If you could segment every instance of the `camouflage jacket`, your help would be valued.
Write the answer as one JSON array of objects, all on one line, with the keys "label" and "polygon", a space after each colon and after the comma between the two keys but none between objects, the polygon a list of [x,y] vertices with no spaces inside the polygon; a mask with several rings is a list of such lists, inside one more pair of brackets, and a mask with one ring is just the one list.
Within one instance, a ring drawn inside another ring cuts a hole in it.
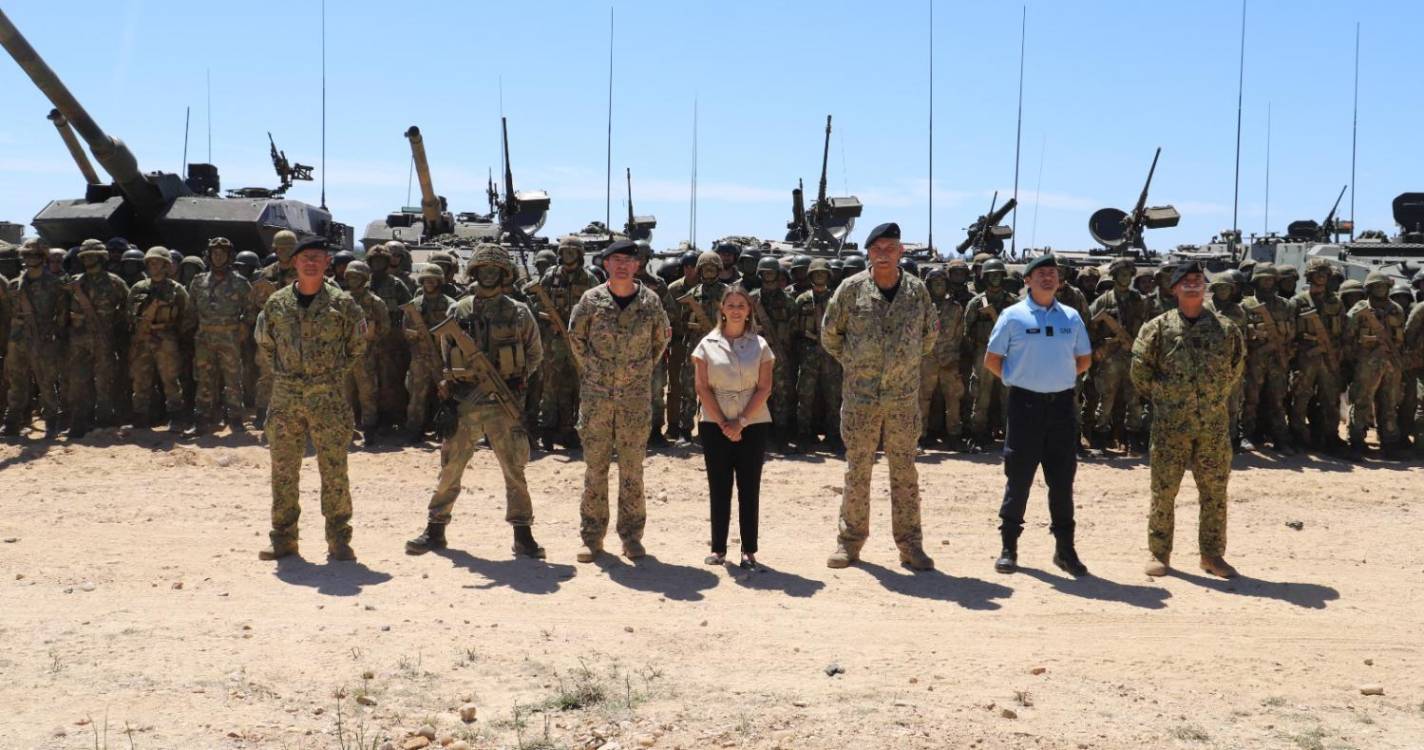
[{"label": "camouflage jacket", "polygon": [[1219,425],[1223,431],[1228,421],[1228,401],[1244,370],[1246,346],[1241,330],[1227,318],[1205,309],[1194,323],[1176,309],[1154,318],[1141,328],[1132,349],[1131,380],[1139,395],[1150,400],[1153,406],[1154,430],[1160,426],[1171,429],[1209,430]]},{"label": "camouflage jacket", "polygon": [[[456,305],[456,300],[442,294],[428,296],[422,291],[406,302],[420,311],[425,330],[429,330],[445,320]],[[420,351],[433,346],[434,342],[430,336],[421,333],[419,324],[403,308],[401,317],[403,334],[409,343],[413,351]]]},{"label": "camouflage jacket", "polygon": [[[1247,327],[1244,333],[1247,340],[1249,355],[1254,358],[1268,355],[1279,356],[1276,352],[1278,345],[1285,345],[1284,357],[1289,357],[1295,341],[1295,312],[1288,302],[1276,294],[1265,298],[1258,297],[1242,303],[1247,315]],[[1274,325],[1275,331],[1271,332],[1266,323],[1267,314]],[[1266,310],[1266,315],[1262,314],[1262,309]]]},{"label": "camouflage jacket", "polygon": [[888,301],[877,287],[870,273],[866,270],[844,280],[829,302],[821,329],[821,346],[843,366],[843,399],[850,404],[866,405],[917,399],[920,385],[920,361],[934,349],[938,331],[936,312],[925,284],[912,274],[902,273],[899,288],[892,302]]},{"label": "camouflage jacket", "polygon": [[819,348],[821,336],[821,326],[830,300],[834,293],[831,289],[818,292],[813,288],[800,293],[795,299],[796,321],[795,339],[802,348],[808,350]]},{"label": "camouflage jacket", "polygon": [[1128,335],[1135,338],[1144,324],[1155,316],[1150,309],[1150,302],[1134,289],[1119,289],[1115,287],[1100,295],[1089,307],[1088,315],[1084,317],[1090,333],[1090,341],[1095,352],[1101,351],[1104,357],[1116,355],[1127,357],[1132,351],[1130,341],[1120,341],[1116,332],[1107,321],[1096,320],[1101,313],[1115,318]]},{"label": "camouflage jacket", "polygon": [[959,362],[963,353],[965,314],[965,308],[952,296],[948,296],[934,305],[938,331],[932,351],[926,359],[941,367],[952,366]]},{"label": "camouflage jacket", "polygon": [[1083,292],[1073,285],[1064,282],[1055,293],[1055,299],[1061,304],[1072,308],[1078,312],[1081,319],[1085,322],[1089,320],[1089,310],[1090,304]]},{"label": "camouflage jacket", "polygon": [[252,285],[238,274],[228,271],[219,279],[214,271],[197,275],[189,286],[188,291],[197,320],[199,330],[253,323],[256,315],[256,309],[253,303]]},{"label": "camouflage jacket", "polygon": [[669,317],[674,332],[686,337],[689,348],[694,347],[709,330],[703,330],[689,306],[689,302],[699,306],[707,320],[712,326],[716,325],[720,315],[720,304],[722,296],[727,287],[721,281],[707,283],[699,283],[693,286],[691,290],[677,299],[673,299],[668,306],[677,314]]},{"label": "camouflage jacket", "polygon": [[291,388],[316,387],[339,387],[353,364],[365,351],[366,342],[363,336],[365,327],[363,314],[351,297],[330,282],[325,282],[309,305],[303,308],[298,302],[295,284],[284,287],[271,296],[258,317],[256,328],[257,355],[269,362],[275,385]]},{"label": "camouflage jacket", "polygon": [[[1392,300],[1382,300],[1383,304],[1373,305],[1371,299],[1367,297],[1354,305],[1347,314],[1343,338],[1345,351],[1356,363],[1371,359],[1379,359],[1387,361],[1398,367],[1402,367],[1402,356],[1404,352],[1404,334],[1406,321],[1401,307]],[[1392,347],[1385,346],[1375,328],[1366,321],[1366,311],[1373,312],[1373,316],[1383,329]],[[1394,356],[1390,356],[1391,348]]]},{"label": "camouflage jacket", "polygon": [[[69,327],[72,335],[99,335],[106,338],[112,337],[126,322],[126,313],[130,287],[117,275],[99,270],[71,276],[68,283],[72,296],[69,313]],[[77,297],[80,290],[88,300],[97,320],[91,320]]]},{"label": "camouflage jacket", "polygon": [[1159,290],[1157,293],[1145,298],[1147,314],[1146,320],[1154,318],[1166,312],[1177,308],[1177,302],[1175,296],[1171,294],[1164,294]]},{"label": "camouflage jacket", "polygon": [[569,321],[573,308],[587,291],[599,284],[585,267],[581,266],[571,271],[558,264],[549,268],[540,280],[540,285],[544,288],[556,310],[552,312],[544,309],[536,295],[532,295],[531,305],[535,313],[541,333],[545,334],[547,340],[551,340],[554,333],[552,323],[544,316],[556,313],[565,324]]},{"label": "camouflage jacket", "polygon": [[[761,333],[778,358],[790,356],[794,343],[797,323],[795,302],[784,289],[773,290],[762,288],[750,293]],[[793,360],[786,360],[789,365]]]},{"label": "camouflage jacket", "polygon": [[253,310],[260,311],[264,307],[268,298],[278,290],[292,283],[296,280],[295,268],[291,267],[283,268],[280,263],[275,263],[259,270],[250,281],[253,300]]},{"label": "camouflage jacket", "polygon": [[1244,333],[1248,320],[1246,310],[1239,301],[1220,303],[1214,298],[1210,298],[1205,302],[1206,309],[1225,317],[1240,328]]},{"label": "camouflage jacket", "polygon": [[9,336],[10,342],[47,343],[58,339],[68,317],[70,298],[60,278],[45,271],[33,278],[23,273],[16,280],[9,282],[10,311],[11,315]]},{"label": "camouflage jacket", "polygon": [[1405,369],[1417,369],[1424,368],[1424,304],[1415,304],[1408,316],[1405,327],[1404,344],[1406,361]]},{"label": "camouflage jacket", "polygon": [[175,335],[181,330],[188,329],[192,321],[192,306],[187,290],[174,280],[165,278],[160,283],[146,278],[134,284],[129,293],[129,325],[136,341],[146,336],[153,337]]},{"label": "camouflage jacket", "polygon": [[388,334],[390,327],[390,317],[384,302],[372,294],[364,285],[359,292],[349,294],[362,312],[365,323],[364,338],[370,351],[373,342],[379,341]]},{"label": "camouflage jacket", "polygon": [[984,352],[998,315],[1005,309],[1016,302],[1016,298],[1005,290],[1001,289],[991,297],[989,292],[980,293],[973,298],[966,307],[964,336],[966,345],[976,356]]},{"label": "camouflage jacket", "polygon": [[383,275],[378,278],[373,274],[368,285],[369,292],[385,303],[391,325],[393,330],[398,326],[402,318],[400,306],[411,300],[416,290],[397,277],[389,274]]},{"label": "camouflage jacket", "polygon": [[575,306],[571,317],[569,342],[580,362],[581,399],[630,399],[630,405],[640,403],[644,409],[650,403],[652,374],[670,339],[669,320],[661,302],[650,288],[638,284],[636,297],[624,310],[619,307],[605,283],[588,291]]},{"label": "camouflage jacket", "polygon": [[1301,359],[1310,356],[1323,356],[1324,352],[1319,341],[1316,327],[1310,320],[1313,315],[1319,320],[1328,338],[1331,349],[1339,357],[1341,349],[1341,338],[1344,326],[1344,306],[1333,292],[1326,291],[1318,300],[1306,289],[1292,297],[1287,306],[1293,325],[1296,349]]},{"label": "camouflage jacket", "polygon": [[[501,378],[514,390],[522,388],[529,377],[537,370],[543,359],[543,349],[535,317],[528,306],[503,294],[487,298],[471,294],[455,303],[450,313],[498,371]],[[495,398],[490,389],[466,388],[460,386],[457,382],[452,388],[452,394],[463,401],[477,397],[487,400]],[[452,366],[459,364],[453,360],[461,356],[457,347],[449,347],[447,365]]]}]

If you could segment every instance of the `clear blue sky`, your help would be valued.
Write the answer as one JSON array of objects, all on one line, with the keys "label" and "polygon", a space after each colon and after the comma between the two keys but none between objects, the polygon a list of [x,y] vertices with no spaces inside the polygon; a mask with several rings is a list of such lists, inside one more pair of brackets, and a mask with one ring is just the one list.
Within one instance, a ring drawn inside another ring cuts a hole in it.
[{"label": "clear blue sky", "polygon": [[[693,100],[699,100],[699,243],[733,232],[778,237],[790,213],[790,191],[799,176],[814,193],[825,114],[836,116],[830,163],[831,193],[855,193],[866,205],[855,239],[879,221],[899,220],[908,239],[923,241],[927,231],[928,2],[664,2],[621,0],[616,5],[613,147],[615,223],[623,213],[622,169],[633,169],[636,209],[659,217],[654,246],[671,247],[688,236]],[[601,2],[329,1],[327,196],[338,219],[360,228],[406,202],[409,153],[402,131],[417,123],[425,134],[437,188],[456,210],[483,210],[486,169],[497,168],[501,82],[518,187],[549,190],[553,202],[545,233],[553,237],[603,217],[609,5]],[[1203,241],[1231,223],[1240,4],[1233,1],[1145,2],[1030,2],[1020,189],[1019,244],[1087,247],[1086,217],[1101,205],[1131,208],[1156,145],[1164,148],[1151,199],[1178,206],[1181,227],[1148,234],[1153,247]],[[189,161],[206,160],[205,74],[212,77],[212,154],[227,187],[273,184],[265,133],[270,130],[291,159],[320,166],[320,4],[314,1],[216,3],[157,0],[99,3],[14,0],[4,9],[104,128],[131,144],[144,170],[180,168],[185,106],[193,106]],[[1248,10],[1240,224],[1249,233],[1263,230],[1268,102],[1272,109],[1270,229],[1297,218],[1321,218],[1350,174],[1352,68],[1355,22],[1362,23],[1357,225],[1394,230],[1388,202],[1399,192],[1424,189],[1424,154],[1418,148],[1418,32],[1424,25],[1424,3],[1251,0]],[[1012,190],[1020,2],[935,3],[935,244],[952,247],[995,190]],[[50,198],[80,196],[82,181],[45,116],[50,106],[11,60],[0,58],[0,87],[7,116],[0,124],[0,219],[27,221]],[[319,186],[300,184],[290,196],[316,203]]]}]

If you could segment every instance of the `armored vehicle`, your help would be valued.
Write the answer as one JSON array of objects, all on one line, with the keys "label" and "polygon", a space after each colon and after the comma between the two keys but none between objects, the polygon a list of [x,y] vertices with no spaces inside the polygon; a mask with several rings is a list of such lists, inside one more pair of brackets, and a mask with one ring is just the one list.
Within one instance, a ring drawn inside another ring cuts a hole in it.
[{"label": "armored vehicle", "polygon": [[1400,231],[1392,237],[1381,231],[1365,231],[1352,241],[1339,242],[1339,235],[1354,229],[1349,222],[1335,220],[1335,209],[1320,224],[1310,219],[1291,222],[1284,236],[1270,235],[1253,239],[1249,255],[1254,260],[1295,267],[1302,272],[1310,258],[1323,257],[1340,270],[1345,279],[1364,280],[1371,271],[1379,271],[1393,279],[1408,280],[1424,266],[1424,193],[1411,192],[1398,195],[1392,202],[1392,214]]}]

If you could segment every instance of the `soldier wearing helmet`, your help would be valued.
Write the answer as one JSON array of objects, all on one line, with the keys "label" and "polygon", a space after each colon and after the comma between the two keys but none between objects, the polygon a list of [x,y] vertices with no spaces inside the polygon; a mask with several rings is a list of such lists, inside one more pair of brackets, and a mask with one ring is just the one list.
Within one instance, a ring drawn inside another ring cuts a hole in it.
[{"label": "soldier wearing helmet", "polygon": [[791,285],[788,292],[794,297],[798,296],[812,287],[808,278],[809,269],[812,261],[809,255],[797,254],[791,257],[790,266],[790,273]]},{"label": "soldier wearing helmet", "polygon": [[[648,441],[650,446],[665,446],[669,443],[663,432],[665,420],[668,371],[665,359],[660,359],[653,373],[652,392],[652,421]],[[643,239],[636,242],[639,265],[635,280],[652,290],[663,302],[665,309],[671,302],[667,285],[656,275],[650,272],[649,267],[652,257],[651,245]]]},{"label": "soldier wearing helmet", "polygon": [[725,241],[717,243],[715,251],[721,262],[721,269],[718,279],[725,285],[740,284],[741,276],[737,264],[742,252],[741,246],[734,242]]},{"label": "soldier wearing helmet", "polygon": [[321,481],[320,506],[325,522],[328,561],[353,561],[357,558],[350,545],[352,505],[346,458],[353,428],[352,414],[344,390],[346,377],[365,349],[363,314],[349,296],[326,277],[331,251],[325,239],[313,238],[298,244],[289,255],[297,280],[272,294],[259,315],[254,331],[260,359],[268,361],[273,384],[265,431],[270,448],[272,501],[270,546],[258,552],[261,560],[275,560],[298,552],[299,476],[308,437],[313,445]]},{"label": "soldier wearing helmet", "polygon": [[343,250],[335,253],[332,257],[331,269],[329,273],[332,281],[340,288],[345,289],[344,271],[347,265],[355,259],[354,252]]},{"label": "soldier wearing helmet", "polygon": [[1401,448],[1408,446],[1411,437],[1416,431],[1416,411],[1419,399],[1415,386],[1422,366],[1417,357],[1413,356],[1407,341],[1408,328],[1407,321],[1417,306],[1408,281],[1401,278],[1394,280],[1394,285],[1390,293],[1390,299],[1401,307],[1406,321],[1406,343],[1401,350],[1402,368],[1400,395],[1398,407],[1398,422]]},{"label": "soldier wearing helmet", "polygon": [[68,319],[71,301],[62,281],[47,269],[49,249],[42,240],[30,239],[22,244],[19,253],[25,271],[9,285],[11,316],[5,371],[8,383],[7,408],[3,428],[3,435],[16,437],[29,422],[31,401],[37,398],[45,421],[45,437],[50,440],[58,436],[60,407],[57,391],[59,387],[63,329]]},{"label": "soldier wearing helmet", "polygon": [[379,369],[377,359],[377,344],[387,336],[391,321],[384,302],[370,292],[368,285],[371,275],[370,267],[363,261],[356,260],[348,264],[345,270],[344,279],[347,292],[360,310],[364,324],[362,336],[366,343],[364,351],[357,357],[347,380],[347,397],[358,417],[364,447],[370,448],[376,445],[379,438]]},{"label": "soldier wearing helmet", "polygon": [[1101,279],[1102,270],[1096,266],[1089,266],[1080,270],[1074,282],[1087,300],[1091,310],[1091,305],[1096,299],[1098,295],[1097,287]]},{"label": "soldier wearing helmet", "polygon": [[841,391],[843,375],[839,362],[827,352],[821,342],[821,330],[826,308],[833,294],[830,284],[832,275],[827,258],[815,258],[809,265],[807,277],[811,287],[796,297],[798,353],[796,357],[798,364],[797,389],[797,448],[802,451],[811,450],[824,439],[824,445],[837,453],[845,450],[840,428]]},{"label": "soldier wearing helmet", "polygon": [[[298,237],[292,230],[279,230],[273,237],[271,257],[275,257],[276,261],[262,269],[251,281],[253,299],[252,308],[259,311],[263,309],[267,300],[278,290],[294,282],[296,275],[293,266],[293,255],[298,244]],[[256,408],[255,426],[260,430],[264,425],[272,387],[271,374],[263,358],[255,357],[257,376],[255,384],[254,400]]]},{"label": "soldier wearing helmet", "polygon": [[580,444],[575,427],[579,410],[578,370],[568,340],[557,332],[561,327],[565,330],[574,307],[583,294],[599,284],[585,266],[583,246],[577,239],[567,237],[559,242],[557,263],[544,272],[538,283],[549,300],[545,303],[536,292],[530,296],[544,349],[543,363],[540,372],[543,387],[540,395],[538,428],[543,450],[552,451],[556,443],[575,450]]},{"label": "soldier wearing helmet", "polygon": [[668,385],[666,403],[666,440],[691,440],[691,426],[682,424],[681,420],[684,385],[682,378],[683,372],[692,368],[689,359],[691,351],[684,334],[678,327],[684,308],[675,302],[698,283],[697,263],[699,254],[689,249],[678,257],[680,277],[669,283],[664,301],[665,310],[674,327],[667,355]]},{"label": "soldier wearing helmet", "polygon": [[1003,384],[984,367],[984,355],[994,325],[1002,311],[1016,301],[1003,286],[1008,272],[1001,259],[991,256],[983,261],[978,276],[978,282],[984,290],[971,300],[965,311],[965,340],[973,370],[969,385],[972,401],[969,450],[973,452],[989,446],[994,439],[993,431],[1000,422],[994,422],[995,428],[991,428],[990,412],[997,403],[1001,410],[1006,394]]},{"label": "soldier wearing helmet", "polygon": [[367,289],[386,305],[390,323],[384,336],[375,342],[376,358],[380,368],[378,381],[379,387],[380,424],[382,428],[394,424],[403,424],[408,401],[404,383],[409,366],[409,349],[402,331],[402,314],[399,308],[413,297],[417,291],[393,273],[393,260],[387,243],[368,248],[365,260],[372,271]]},{"label": "soldier wearing helmet", "polygon": [[68,273],[65,267],[67,257],[67,253],[64,249],[56,248],[49,248],[47,256],[47,268],[51,274],[57,278],[62,279],[66,277]]},{"label": "soldier wearing helmet", "polygon": [[760,250],[754,247],[743,250],[736,261],[736,266],[742,286],[750,293],[759,288],[760,282],[758,274],[758,269],[762,254]]},{"label": "soldier wearing helmet", "polygon": [[[1330,262],[1323,258],[1313,258],[1307,263],[1305,276],[1306,286],[1289,300],[1286,313],[1293,322],[1295,359],[1290,386],[1291,401],[1289,425],[1295,450],[1311,447],[1337,454],[1345,448],[1338,435],[1340,395],[1343,389],[1342,338],[1346,308],[1329,286],[1332,276]],[[1312,412],[1309,407],[1314,400],[1318,411]]]},{"label": "soldier wearing helmet", "polygon": [[1149,320],[1176,307],[1177,301],[1176,296],[1170,291],[1170,279],[1174,272],[1174,266],[1168,263],[1164,263],[1156,269],[1153,275],[1156,282],[1156,294],[1143,297],[1148,302],[1148,310],[1147,315]]},{"label": "soldier wearing helmet", "polygon": [[410,363],[407,375],[406,388],[408,399],[405,422],[406,437],[411,444],[418,445],[425,441],[427,420],[429,407],[441,375],[435,364],[438,352],[435,340],[429,331],[446,319],[455,304],[455,300],[442,292],[445,282],[444,272],[435,264],[425,263],[415,268],[419,291],[402,308],[402,333],[407,343]]},{"label": "soldier wearing helmet", "polygon": [[758,329],[774,354],[772,388],[768,403],[772,418],[772,442],[782,450],[794,435],[796,398],[796,337],[798,320],[795,300],[785,291],[789,279],[776,257],[764,256],[758,262],[755,274],[758,278],[758,288],[750,293]]},{"label": "soldier wearing helmet", "polygon": [[455,280],[458,274],[457,259],[453,254],[447,251],[437,251],[429,255],[428,262],[437,266],[441,269],[444,280],[441,292],[450,298],[457,300],[464,296],[466,291],[465,287]]},{"label": "soldier wearing helmet", "polygon": [[[1405,384],[1405,388],[1414,388],[1418,402],[1424,402],[1424,302],[1416,302],[1406,319],[1404,339],[1404,355],[1413,373],[1413,381]],[[1424,457],[1424,415],[1420,415],[1421,408],[1416,403],[1416,410],[1413,416],[1413,444],[1416,457]],[[1424,270],[1415,275],[1414,282],[1417,287],[1424,279]]]},{"label": "soldier wearing helmet", "polygon": [[542,279],[547,270],[558,263],[558,256],[554,251],[546,247],[538,251],[535,255],[533,261],[535,269],[535,279]]},{"label": "soldier wearing helmet", "polygon": [[1094,363],[1090,375],[1098,401],[1089,444],[1099,453],[1106,449],[1114,431],[1114,414],[1121,407],[1123,441],[1132,452],[1146,452],[1147,437],[1144,431],[1143,408],[1130,380],[1131,348],[1139,329],[1150,317],[1150,301],[1133,286],[1141,277],[1130,258],[1118,258],[1108,265],[1108,276],[1113,286],[1093,302],[1085,319],[1089,328]]},{"label": "soldier wearing helmet", "polygon": [[206,270],[206,265],[203,259],[197,256],[183,256],[178,262],[178,274],[175,280],[186,288],[190,285],[193,279]]},{"label": "soldier wearing helmet", "polygon": [[109,257],[109,249],[98,240],[90,239],[82,242],[78,256],[83,270],[69,279],[67,286],[71,295],[68,334],[66,408],[70,421],[68,434],[71,440],[81,439],[95,423],[103,427],[117,426],[114,396],[116,390],[119,334],[123,327],[129,289],[120,277],[105,270]]},{"label": "soldier wearing helmet", "polygon": [[1283,265],[1277,267],[1278,275],[1277,292],[1283,299],[1288,300],[1292,299],[1296,293],[1296,288],[1300,274],[1297,268],[1291,265]]},{"label": "soldier wearing helmet", "polygon": [[1402,308],[1388,297],[1393,283],[1380,271],[1371,271],[1365,281],[1366,298],[1356,303],[1348,312],[1343,336],[1346,353],[1354,362],[1354,378],[1349,391],[1350,410],[1348,422],[1349,456],[1354,461],[1362,460],[1365,449],[1365,433],[1371,421],[1375,424],[1385,456],[1391,459],[1402,458],[1408,445],[1400,439],[1397,416],[1404,365],[1404,331],[1406,322]]},{"label": "soldier wearing helmet", "polygon": [[1241,423],[1243,435],[1242,448],[1250,451],[1262,443],[1268,428],[1276,451],[1286,455],[1295,454],[1286,420],[1286,400],[1289,390],[1289,373],[1296,336],[1294,315],[1289,305],[1277,292],[1278,271],[1271,263],[1257,263],[1253,269],[1250,282],[1255,292],[1254,299],[1246,303],[1248,355],[1244,383],[1244,398]]},{"label": "soldier wearing helmet", "polygon": [[225,421],[234,435],[246,431],[242,386],[244,379],[242,350],[256,322],[257,310],[254,306],[251,283],[232,270],[233,245],[227,238],[217,237],[208,242],[206,258],[211,270],[196,276],[187,288],[198,327],[194,339],[194,423],[188,434],[195,435],[212,431],[220,417],[218,399],[220,394],[226,414]]},{"label": "soldier wearing helmet", "polygon": [[162,393],[169,431],[180,429],[185,401],[180,378],[184,367],[179,333],[188,328],[192,321],[191,303],[187,290],[171,278],[172,262],[169,250],[156,245],[146,252],[144,259],[147,276],[132,287],[129,295],[128,326],[132,332],[130,352],[130,374],[135,427],[150,427],[153,423],[152,395],[156,381]]},{"label": "soldier wearing helmet", "polygon": [[[690,354],[705,335],[710,332],[719,318],[721,297],[728,285],[719,280],[724,274],[722,252],[704,252],[699,255],[696,263],[697,283],[677,298],[668,297],[667,311],[671,320],[673,337],[680,340],[688,353],[682,357],[679,377],[680,394],[676,427],[677,439],[683,446],[691,443],[694,418],[697,410],[697,397],[695,391],[694,367]],[[737,248],[730,243],[721,243],[730,248]]]},{"label": "soldier wearing helmet", "polygon": [[130,245],[126,239],[122,237],[112,237],[105,244],[107,255],[105,262],[105,270],[116,275],[120,273],[120,266],[124,253],[130,249]]},{"label": "soldier wearing helmet", "polygon": [[398,240],[392,240],[385,243],[385,247],[390,257],[390,273],[401,280],[409,287],[414,290],[420,285],[414,275],[415,270],[412,257],[405,243]]},{"label": "soldier wearing helmet", "polygon": [[248,250],[244,250],[237,253],[233,262],[234,271],[239,275],[251,282],[256,271],[260,264],[260,261],[256,253]]},{"label": "soldier wearing helmet", "polygon": [[[1244,275],[1238,270],[1230,269],[1213,274],[1208,289],[1208,297],[1205,303],[1205,309],[1229,320],[1244,332],[1248,323],[1248,317],[1242,302],[1241,287],[1245,285]],[[1233,386],[1228,404],[1229,422],[1229,431],[1233,452],[1242,452],[1240,423],[1244,396],[1244,389],[1242,381],[1238,379]]]},{"label": "soldier wearing helmet", "polygon": [[[947,447],[956,450],[963,449],[964,438],[961,412],[964,384],[961,362],[964,335],[965,309],[952,294],[948,276],[943,268],[934,268],[927,273],[925,283],[934,307],[939,332],[933,350],[922,360],[919,397],[921,414],[923,421],[919,443],[921,448],[930,448],[939,437]],[[932,431],[934,416],[943,416],[941,435],[936,436]],[[936,395],[940,399],[942,412],[938,415],[934,415],[932,408]]]},{"label": "soldier wearing helmet", "polygon": [[471,293],[455,304],[449,313],[457,342],[476,348],[519,403],[502,403],[499,386],[479,379],[466,364],[465,348],[453,344],[443,356],[439,389],[442,397],[455,400],[459,420],[453,434],[445,438],[438,484],[429,501],[427,526],[423,533],[406,543],[407,553],[418,554],[446,547],[445,531],[461,489],[463,475],[482,438],[488,440],[505,480],[506,520],[513,527],[513,552],[517,555],[543,559],[545,553],[532,536],[533,509],[524,471],[531,451],[524,421],[510,414],[522,412],[525,385],[542,361],[543,349],[534,316],[528,307],[503,293],[513,281],[514,265],[508,253],[496,244],[481,244],[475,249],[466,271],[473,285]]},{"label": "soldier wearing helmet", "polygon": [[957,258],[950,261],[945,267],[945,275],[949,291],[949,296],[953,297],[959,304],[967,309],[968,303],[973,299],[974,295],[969,286],[971,272],[968,263],[962,259]]}]

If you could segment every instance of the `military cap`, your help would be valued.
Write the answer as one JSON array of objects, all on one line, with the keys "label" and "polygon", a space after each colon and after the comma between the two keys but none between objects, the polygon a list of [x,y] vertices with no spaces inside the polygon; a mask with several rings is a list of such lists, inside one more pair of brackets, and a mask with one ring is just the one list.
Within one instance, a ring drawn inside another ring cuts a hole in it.
[{"label": "military cap", "polygon": [[709,266],[714,267],[720,272],[723,268],[722,262],[720,256],[715,252],[705,252],[699,255],[696,263],[696,267],[699,271],[703,268]]},{"label": "military cap", "polygon": [[868,249],[873,246],[876,241],[883,238],[893,239],[897,241],[901,239],[901,230],[897,223],[891,222],[887,222],[874,227],[868,234],[864,243],[864,247]]},{"label": "military cap", "polygon": [[345,276],[357,275],[369,278],[371,274],[370,267],[363,261],[355,260],[347,264],[344,273]]},{"label": "military cap", "polygon": [[638,254],[638,247],[636,243],[630,240],[622,239],[611,243],[600,252],[597,257],[603,261],[614,255],[626,255],[637,258]]},{"label": "military cap", "polygon": [[327,239],[320,237],[314,237],[299,243],[293,252],[293,256],[308,250],[319,250],[330,254],[331,249]]},{"label": "military cap", "polygon": [[96,239],[86,239],[81,244],[79,248],[78,254],[81,258],[85,255],[92,254],[100,255],[107,258],[109,251],[105,244]]},{"label": "military cap", "polygon": [[171,262],[172,260],[170,252],[167,248],[160,246],[153,246],[144,255],[144,263],[151,261],[160,260]]},{"label": "military cap", "polygon": [[1024,272],[1026,276],[1031,276],[1035,270],[1046,267],[1059,268],[1056,257],[1053,253],[1049,252],[1038,256],[1028,263]]},{"label": "military cap", "polygon": [[1204,269],[1198,261],[1193,260],[1180,263],[1173,268],[1168,287],[1169,289],[1174,288],[1187,276],[1193,274],[1205,274]]},{"label": "military cap", "polygon": [[1367,276],[1363,285],[1367,291],[1370,287],[1383,284],[1393,286],[1391,279],[1386,275],[1379,271],[1371,271]]}]

